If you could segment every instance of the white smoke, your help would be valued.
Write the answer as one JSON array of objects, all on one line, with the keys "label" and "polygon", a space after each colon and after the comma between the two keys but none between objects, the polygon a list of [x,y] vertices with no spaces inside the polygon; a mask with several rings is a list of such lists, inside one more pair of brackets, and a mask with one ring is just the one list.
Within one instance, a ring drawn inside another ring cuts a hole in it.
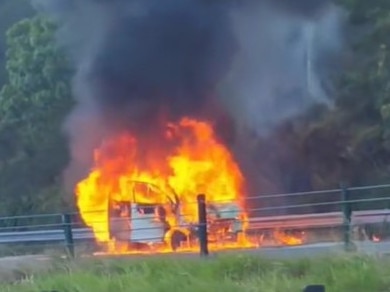
[{"label": "white smoke", "polygon": [[221,100],[237,123],[242,127],[247,128],[261,136],[269,133],[282,122],[302,113],[314,104],[333,105],[327,82],[328,75],[333,68],[327,64],[329,59],[341,52],[343,45],[342,36],[343,14],[341,10],[333,5],[329,5],[315,18],[279,9],[266,2],[261,2],[233,12],[233,18],[235,34],[239,41],[240,48],[228,77],[221,86]]}]

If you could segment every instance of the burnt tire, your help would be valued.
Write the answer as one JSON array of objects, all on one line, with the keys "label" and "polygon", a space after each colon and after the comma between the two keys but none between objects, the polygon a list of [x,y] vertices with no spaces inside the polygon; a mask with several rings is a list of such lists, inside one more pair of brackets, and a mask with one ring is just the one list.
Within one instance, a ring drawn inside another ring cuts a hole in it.
[{"label": "burnt tire", "polygon": [[186,235],[182,232],[177,230],[172,233],[170,245],[172,250],[175,251],[181,246],[181,243],[186,241],[187,239]]}]

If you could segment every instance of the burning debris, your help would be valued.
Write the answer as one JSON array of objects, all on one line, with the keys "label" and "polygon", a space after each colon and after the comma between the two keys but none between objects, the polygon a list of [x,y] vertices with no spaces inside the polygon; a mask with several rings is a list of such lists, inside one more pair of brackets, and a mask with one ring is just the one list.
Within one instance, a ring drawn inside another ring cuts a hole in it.
[{"label": "burning debris", "polygon": [[303,232],[289,232],[291,233],[280,231],[282,230],[276,230],[272,233],[274,238],[279,244],[291,246],[304,244],[305,240],[305,233]]},{"label": "burning debris", "polygon": [[[317,7],[311,3],[309,11],[305,8],[299,13],[280,0],[280,6],[265,0],[241,5],[231,1],[173,0],[117,0],[113,1],[73,0],[34,0],[36,5],[53,16],[60,25],[58,36],[61,44],[68,48],[75,65],[74,93],[77,104],[64,126],[70,141],[72,159],[65,175],[65,184],[70,193],[76,191],[76,201],[84,222],[93,229],[97,241],[107,244],[111,252],[127,252],[138,248],[127,243],[166,243],[159,251],[185,246],[190,249],[193,242],[193,226],[197,218],[196,197],[200,192],[206,194],[210,209],[210,241],[218,242],[230,240],[240,247],[250,245],[244,236],[248,207],[243,204],[248,185],[258,193],[257,180],[245,181],[244,177],[253,169],[239,159],[237,153],[242,153],[237,129],[244,129],[260,134],[262,128],[269,128],[278,122],[297,113],[314,102],[325,102],[320,99],[310,99],[303,93],[307,88],[306,76],[310,76],[310,86],[320,91],[319,78],[308,64],[312,61],[308,55],[305,37],[310,11],[317,15],[326,10],[325,1],[320,1]],[[276,15],[281,11],[285,21],[277,29],[257,21],[256,11],[267,21],[270,13]],[[296,41],[295,52],[285,51],[286,42],[293,37]],[[140,217],[149,229],[136,236],[137,227],[141,228]],[[251,149],[245,159],[251,161],[258,149]],[[273,64],[271,60],[291,60],[285,64]],[[228,96],[220,90],[221,83],[233,96]],[[273,32],[281,41],[272,39]],[[310,24],[309,28],[325,26]],[[258,37],[251,31],[259,29]],[[268,106],[277,102],[281,107]],[[264,27],[271,27],[269,32],[264,31]],[[244,18],[252,21],[243,22]]]}]

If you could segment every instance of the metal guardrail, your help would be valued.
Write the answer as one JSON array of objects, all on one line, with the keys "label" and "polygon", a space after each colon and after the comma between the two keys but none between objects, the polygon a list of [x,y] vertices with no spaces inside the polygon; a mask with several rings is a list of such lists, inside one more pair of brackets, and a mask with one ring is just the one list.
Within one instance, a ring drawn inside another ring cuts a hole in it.
[{"label": "metal guardrail", "polygon": [[[335,227],[343,227],[344,241],[347,248],[351,241],[351,231],[354,226],[367,224],[388,222],[390,218],[390,210],[379,210],[359,211],[354,207],[379,208],[384,205],[390,207],[390,185],[377,185],[373,186],[335,189],[330,190],[284,194],[265,195],[246,198],[248,203],[252,207],[247,211],[257,217],[250,218],[248,230],[291,229],[301,229]],[[72,216],[79,215],[76,213],[69,214],[47,214],[32,216],[0,217],[0,244],[27,243],[45,243],[64,242],[69,249],[73,246],[73,241],[94,240],[95,236],[91,229],[79,225]],[[281,210],[299,213],[304,209],[307,213],[312,207],[330,211],[325,213],[312,213],[301,215],[265,216],[268,211],[277,212]],[[253,205],[254,200],[261,200],[265,202],[271,198],[285,198],[285,204],[279,204],[272,206],[259,206]],[[199,217],[198,232],[205,229],[201,227],[207,224],[202,222]],[[198,200],[198,210],[205,208],[205,204],[200,205]],[[369,195],[360,193],[370,191]],[[17,228],[19,231],[9,231]],[[305,199],[308,195],[312,199]],[[102,212],[95,209],[93,212]],[[143,230],[137,229],[141,234]]]},{"label": "metal guardrail", "polygon": [[[250,230],[273,229],[314,228],[343,226],[343,212],[332,212],[331,213],[296,215],[277,216],[253,218],[249,219],[249,224],[248,229]],[[14,243],[45,242],[61,242],[65,241],[64,229],[53,229],[49,230],[30,231],[12,232],[0,232],[0,244]],[[390,210],[372,210],[370,211],[355,211],[352,216],[351,226],[386,222],[390,222]],[[94,235],[92,230],[88,228],[72,228],[73,241],[94,240]]]},{"label": "metal guardrail", "polygon": [[[19,243],[47,242],[64,242],[65,238],[64,229],[54,229],[52,230],[29,231],[15,232],[0,232],[0,244]],[[91,229],[85,228],[79,228],[75,229],[72,229],[73,237],[74,240],[94,240],[94,235]]]},{"label": "metal guardrail", "polygon": [[265,229],[292,228],[306,228],[325,227],[340,226],[343,221],[343,216],[342,212],[332,212],[330,213],[314,214],[298,215],[276,216],[253,218],[249,219],[249,223],[248,230]]},{"label": "metal guardrail", "polygon": [[[310,214],[302,215],[274,216],[249,219],[249,224],[248,229],[266,229],[289,228],[311,228],[334,227],[343,225],[344,215],[342,212],[331,212],[329,213]],[[356,211],[352,213],[351,220],[351,225],[353,226],[386,222],[390,222],[390,210],[371,210],[369,211]]]}]

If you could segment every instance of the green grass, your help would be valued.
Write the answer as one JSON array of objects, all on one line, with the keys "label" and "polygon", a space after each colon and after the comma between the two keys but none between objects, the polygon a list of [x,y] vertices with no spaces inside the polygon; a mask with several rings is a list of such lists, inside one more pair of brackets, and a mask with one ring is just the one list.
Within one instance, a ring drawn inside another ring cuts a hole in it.
[{"label": "green grass", "polygon": [[311,260],[277,261],[267,260],[253,256],[229,255],[211,259],[175,259],[171,258],[125,259],[107,259],[79,260],[74,262],[56,261],[48,271],[36,273],[32,272],[26,274],[24,280],[11,284],[0,284],[0,291],[35,292],[55,290],[59,292],[155,292],[236,292],[288,292],[301,291],[306,284],[325,284],[328,292],[381,292],[390,291],[390,261],[386,259],[378,259],[359,257],[344,257],[320,258]]}]

